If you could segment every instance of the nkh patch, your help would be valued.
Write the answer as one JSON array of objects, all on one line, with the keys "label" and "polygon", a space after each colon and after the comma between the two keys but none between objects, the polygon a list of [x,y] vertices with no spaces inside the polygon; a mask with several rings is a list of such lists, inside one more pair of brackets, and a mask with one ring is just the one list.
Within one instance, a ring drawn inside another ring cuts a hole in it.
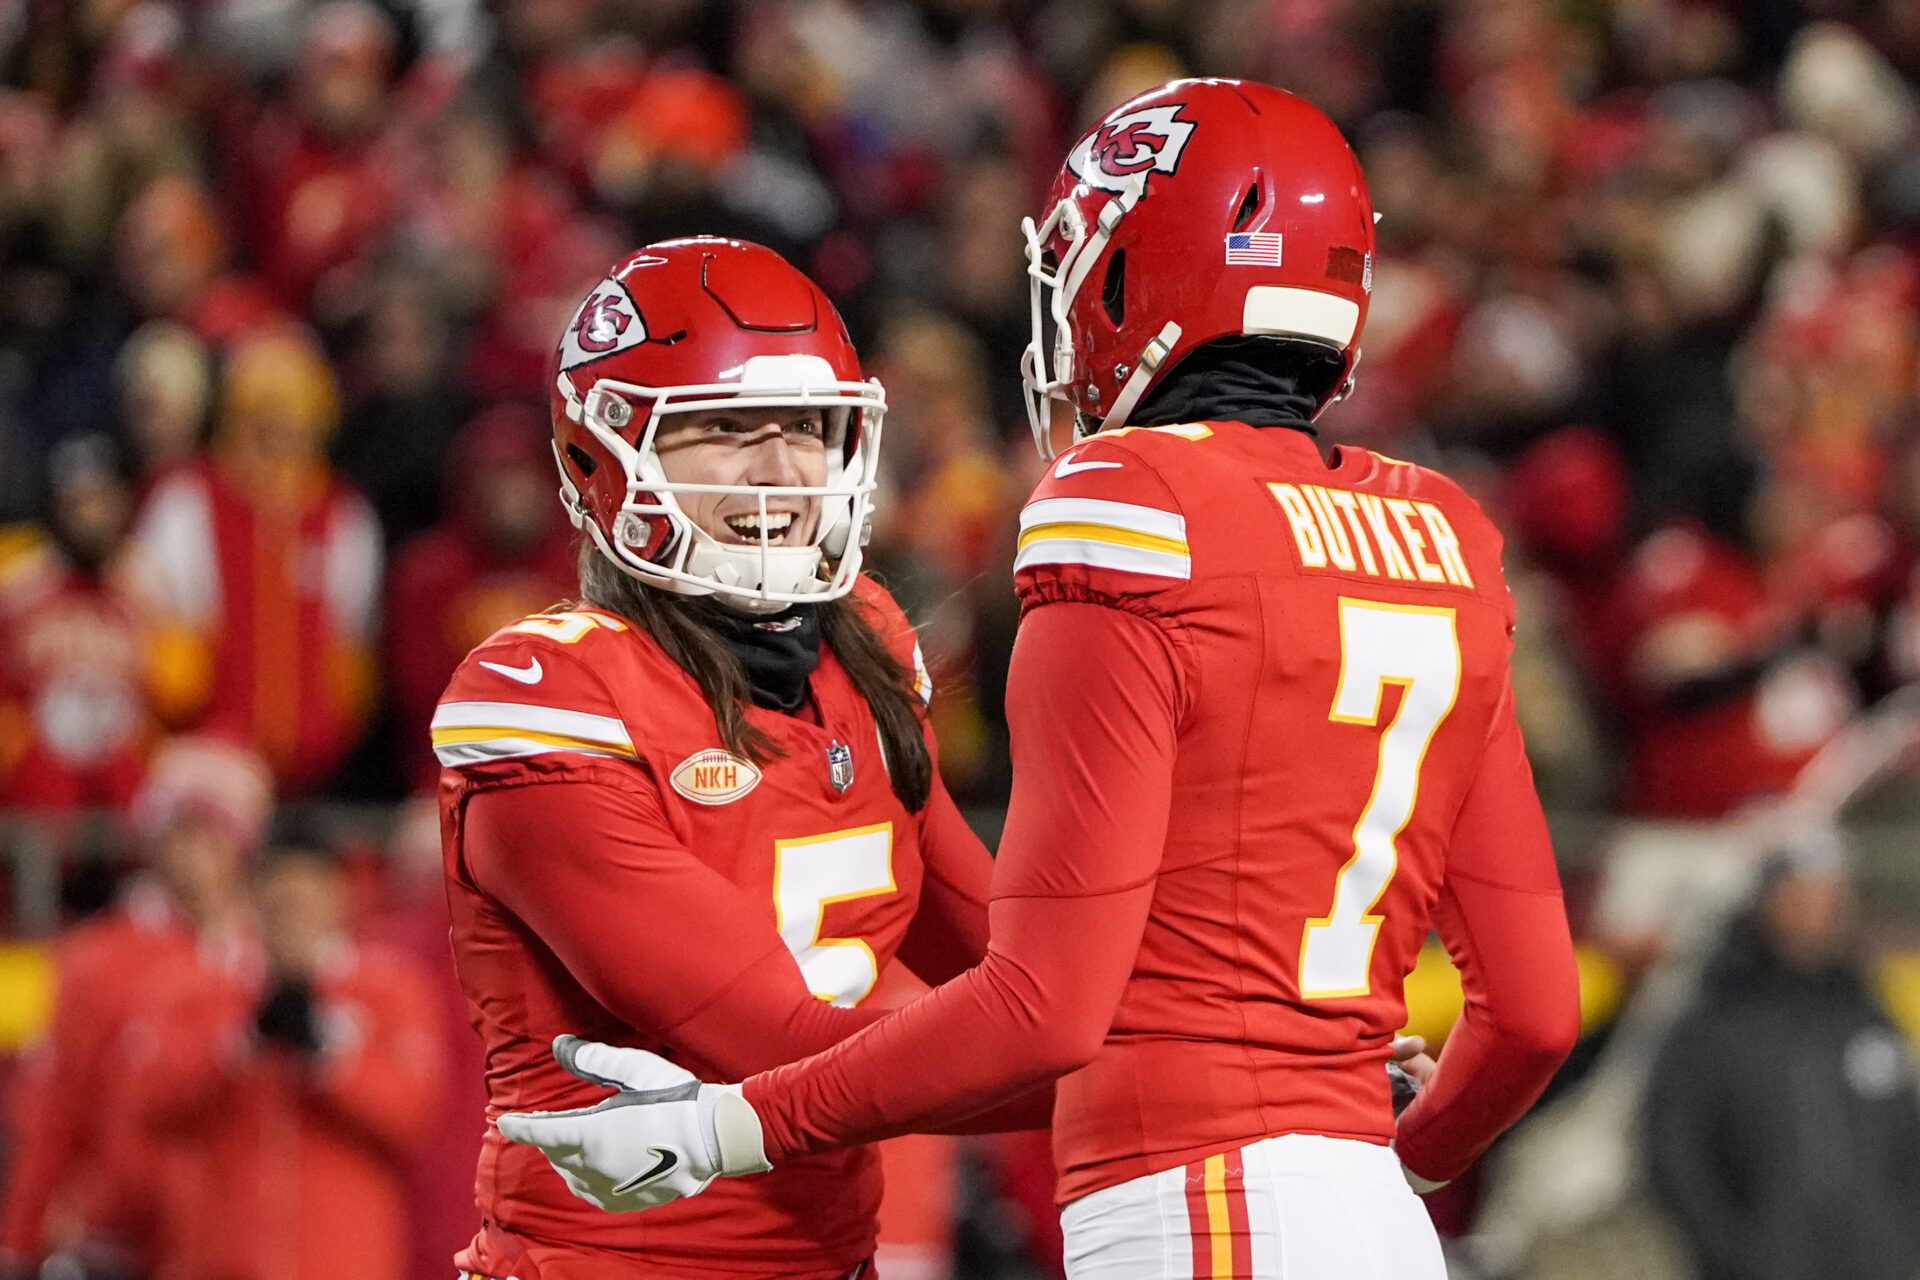
[{"label": "nkh patch", "polygon": [[599,359],[644,342],[647,336],[644,320],[623,283],[608,276],[592,290],[575,314],[564,333],[559,354],[559,367],[562,372]]},{"label": "nkh patch", "polygon": [[754,764],[717,748],[697,752],[681,763],[670,776],[670,786],[682,796],[696,803],[712,806],[725,805],[743,797],[761,782],[762,773]]},{"label": "nkh patch", "polygon": [[1262,266],[1282,266],[1282,235],[1278,233],[1257,232],[1253,233],[1231,233],[1225,236],[1225,265]]}]

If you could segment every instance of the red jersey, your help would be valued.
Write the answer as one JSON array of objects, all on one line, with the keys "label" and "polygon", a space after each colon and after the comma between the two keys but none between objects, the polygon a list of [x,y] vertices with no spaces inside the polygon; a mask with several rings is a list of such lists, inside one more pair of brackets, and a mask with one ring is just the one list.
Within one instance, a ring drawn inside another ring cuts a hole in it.
[{"label": "red jersey", "polygon": [[[533,616],[489,638],[458,669],[433,719],[455,955],[476,1028],[486,1042],[489,1113],[591,1106],[607,1095],[555,1065],[549,1044],[562,1031],[660,1052],[706,1080],[732,1080],[823,1048],[881,1015],[858,1006],[896,955],[929,983],[956,976],[984,952],[988,857],[937,780],[926,808],[911,814],[893,793],[872,712],[828,648],[810,680],[811,712],[788,715],[753,707],[748,715],[779,753],[758,765],[725,751],[700,688],[639,628],[602,611]],[[476,1183],[486,1228],[460,1265],[485,1275],[573,1274],[591,1258],[594,1276],[705,1277],[732,1272],[814,1278],[840,1276],[872,1254],[881,1181],[876,1155],[864,1148],[795,1160],[766,1176],[714,1185],[709,1194],[645,1215],[608,1215],[574,1198],[537,1150],[506,1143],[490,1125]],[[903,663],[918,664],[913,633],[886,592],[862,578],[854,597]]]},{"label": "red jersey", "polygon": [[[1512,713],[1508,666],[1513,607],[1502,578],[1498,532],[1459,487],[1435,472],[1350,449],[1328,464],[1302,432],[1217,423],[1103,433],[1062,456],[1024,509],[1015,575],[1024,613],[1008,689],[1016,785],[993,882],[991,955],[978,969],[823,1056],[747,1081],[772,1161],[975,1107],[998,1090],[1078,1067],[1059,1081],[1054,1138],[1064,1200],[1279,1133],[1315,1133],[1384,1143],[1397,1134],[1383,1066],[1405,1015],[1401,983],[1435,925],[1462,968],[1469,1001],[1459,1052],[1451,1044],[1425,1101],[1397,1131],[1408,1167],[1435,1179],[1451,1177],[1534,1099],[1571,1042],[1577,1015],[1572,957],[1551,851]],[[965,1062],[935,1060],[939,1043],[970,1045]]]}]

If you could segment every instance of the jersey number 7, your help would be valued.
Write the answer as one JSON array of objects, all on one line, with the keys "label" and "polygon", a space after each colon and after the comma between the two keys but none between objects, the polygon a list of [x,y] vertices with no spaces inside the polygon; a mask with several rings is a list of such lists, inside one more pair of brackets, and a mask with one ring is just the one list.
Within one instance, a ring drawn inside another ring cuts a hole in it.
[{"label": "jersey number 7", "polygon": [[1395,716],[1379,736],[1378,761],[1371,792],[1353,828],[1353,853],[1335,878],[1332,904],[1326,915],[1306,921],[1298,969],[1300,996],[1311,1001],[1368,995],[1371,958],[1383,916],[1372,913],[1394,875],[1398,863],[1397,838],[1410,819],[1419,795],[1420,771],[1433,736],[1454,707],[1462,670],[1454,609],[1412,606],[1341,597],[1338,603],[1342,666],[1329,718],[1336,723],[1377,728],[1385,686],[1397,685],[1403,690]]}]

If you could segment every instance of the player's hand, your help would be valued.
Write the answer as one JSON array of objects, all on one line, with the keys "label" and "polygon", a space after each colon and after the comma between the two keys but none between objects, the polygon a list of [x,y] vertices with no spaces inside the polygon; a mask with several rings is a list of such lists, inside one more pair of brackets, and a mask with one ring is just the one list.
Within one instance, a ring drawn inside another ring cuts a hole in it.
[{"label": "player's hand", "polygon": [[[1395,1037],[1387,1069],[1392,1087],[1393,1112],[1397,1119],[1430,1080],[1437,1066],[1435,1060],[1425,1052],[1427,1046],[1422,1036]],[[1402,1164],[1402,1173],[1410,1187],[1419,1195],[1427,1195],[1448,1185],[1446,1181],[1433,1181],[1414,1173]]]},{"label": "player's hand", "polygon": [[715,1177],[767,1172],[760,1121],[736,1085],[702,1084],[691,1074],[659,1056],[637,1049],[616,1047],[564,1035],[554,1041],[553,1054],[562,1067],[582,1079],[619,1091],[595,1107],[566,1111],[504,1114],[497,1122],[501,1133],[511,1141],[539,1148],[576,1196],[610,1212],[643,1210],[701,1192]]},{"label": "player's hand", "polygon": [[1404,1111],[1430,1079],[1437,1065],[1434,1059],[1426,1053],[1426,1042],[1419,1036],[1396,1037],[1392,1043],[1392,1053],[1387,1069],[1392,1086],[1393,1111],[1396,1118]]}]

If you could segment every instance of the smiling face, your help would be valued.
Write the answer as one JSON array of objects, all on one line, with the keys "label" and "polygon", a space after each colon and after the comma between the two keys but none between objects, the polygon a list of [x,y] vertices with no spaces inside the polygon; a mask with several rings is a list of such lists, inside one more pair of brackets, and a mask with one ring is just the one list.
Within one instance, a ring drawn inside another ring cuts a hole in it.
[{"label": "smiling face", "polygon": [[[664,415],[653,443],[663,474],[670,483],[763,487],[821,487],[827,482],[829,430],[821,409],[779,408],[704,410]],[[675,495],[683,514],[699,529],[722,544],[758,545],[761,535],[759,498],[745,493],[681,493]],[[818,497],[779,496],[766,498],[766,532],[770,546],[805,546],[814,539],[821,504]]]}]

